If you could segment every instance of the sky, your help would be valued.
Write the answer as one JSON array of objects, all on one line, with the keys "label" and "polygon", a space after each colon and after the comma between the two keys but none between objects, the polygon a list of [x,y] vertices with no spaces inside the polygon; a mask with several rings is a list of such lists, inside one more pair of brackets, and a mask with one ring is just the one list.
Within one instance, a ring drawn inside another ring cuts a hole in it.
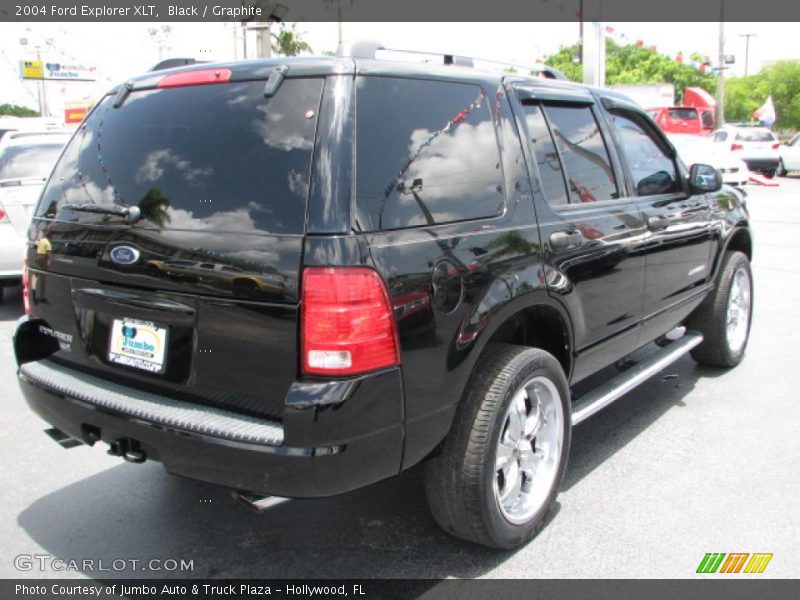
[{"label": "sky", "polygon": [[[19,80],[19,60],[36,58],[37,47],[44,61],[67,61],[97,67],[98,82],[47,83],[47,97],[53,114],[59,114],[64,101],[97,98],[114,85],[145,71],[159,60],[159,56],[197,57],[214,60],[228,60],[242,57],[242,37],[234,38],[239,25],[216,23],[171,23],[168,35],[163,32],[164,23],[1,23],[0,28],[0,102],[37,107],[36,83]],[[578,42],[579,28],[578,22],[534,23],[413,23],[343,23],[343,39],[378,39],[387,47],[422,51],[445,52],[531,65],[561,47]],[[745,33],[757,34],[750,38],[749,73],[757,72],[765,62],[783,59],[800,59],[800,38],[797,34],[797,23],[726,23],[725,27],[726,53],[736,55],[736,62],[728,73],[740,76],[744,72]],[[680,51],[687,55],[695,51],[716,58],[719,31],[717,23],[605,23],[618,41],[643,42],[673,56]],[[338,34],[336,22],[298,23],[298,29],[316,53],[336,50]],[[255,33],[248,33],[248,56],[255,56]],[[27,46],[20,45],[20,39],[27,39]]]}]

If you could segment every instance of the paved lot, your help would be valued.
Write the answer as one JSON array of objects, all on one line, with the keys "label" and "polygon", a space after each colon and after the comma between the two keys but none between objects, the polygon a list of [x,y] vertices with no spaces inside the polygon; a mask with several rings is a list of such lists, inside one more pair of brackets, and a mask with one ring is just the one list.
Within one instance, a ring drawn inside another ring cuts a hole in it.
[{"label": "paved lot", "polygon": [[[195,570],[181,575],[219,577],[691,577],[705,552],[774,552],[764,578],[800,576],[800,369],[796,347],[800,315],[800,179],[783,180],[780,188],[751,188],[749,201],[756,233],[754,269],[756,310],[749,353],[741,367],[726,373],[700,368],[687,357],[664,372],[678,378],[655,378],[575,430],[570,464],[555,518],[535,540],[517,552],[494,552],[458,542],[439,531],[427,512],[418,471],[362,491],[327,500],[289,502],[259,517],[234,504],[223,489],[167,475],[158,464],[130,465],[108,456],[101,447],[63,450],[40,433],[45,425],[25,407],[16,386],[10,335],[22,304],[9,299],[0,308],[0,444],[4,481],[0,489],[0,539],[4,540],[0,577],[19,577],[12,560],[15,555],[45,553],[65,559],[191,559]],[[128,569],[120,575],[141,576],[149,574]],[[37,577],[62,575],[33,572]]]}]

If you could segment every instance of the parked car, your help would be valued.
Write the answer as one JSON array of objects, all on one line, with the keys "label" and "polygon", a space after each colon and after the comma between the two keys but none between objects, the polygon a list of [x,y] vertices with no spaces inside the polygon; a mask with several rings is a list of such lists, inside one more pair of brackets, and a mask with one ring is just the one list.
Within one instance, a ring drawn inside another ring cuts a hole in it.
[{"label": "parked car", "polygon": [[64,128],[38,129],[23,129],[7,131],[0,141],[0,152],[7,146],[17,142],[23,142],[26,140],[34,139],[38,142],[44,142],[48,140],[54,140],[54,143],[59,143],[63,146],[72,134],[72,131]]},{"label": "parked car", "polygon": [[740,187],[747,184],[750,174],[748,167],[744,161],[725,147],[714,143],[707,137],[694,135],[670,134],[668,138],[675,147],[680,157],[689,168],[695,164],[709,164],[721,172],[723,183]]},{"label": "parked car", "polygon": [[777,139],[773,132],[763,127],[735,126],[729,125],[715,131],[711,137],[712,141],[727,147],[735,154],[739,155],[751,171],[760,172],[769,177],[774,176],[778,168],[780,157],[778,150],[779,144]]},{"label": "parked car", "polygon": [[780,160],[776,174],[780,176],[785,176],[791,171],[796,171],[800,170],[800,133],[797,133],[785,144],[779,147]]},{"label": "parked car", "polygon": [[17,117],[5,116],[0,118],[0,142],[9,132],[20,131],[41,131],[61,128],[62,126],[57,119],[48,117]]},{"label": "parked car", "polygon": [[69,135],[28,135],[15,138],[9,133],[0,146],[0,300],[3,294],[2,287],[19,284],[22,273],[22,259],[26,242],[27,230],[35,207],[45,182],[65,145],[69,139]]},{"label": "parked car", "polygon": [[[707,164],[685,169],[670,143],[643,109],[616,93],[556,80],[448,65],[375,61],[373,44],[344,45],[337,57],[271,59],[195,66],[137,77],[107,94],[90,113],[62,156],[39,202],[30,232],[25,289],[27,315],[17,326],[14,343],[21,389],[30,407],[53,426],[49,434],[63,445],[108,443],[111,453],[134,463],[157,459],[173,473],[228,486],[257,509],[279,498],[325,497],[361,488],[425,463],[426,494],[434,516],[447,532],[479,544],[505,549],[526,542],[542,528],[555,501],[567,464],[572,428],[688,352],[700,363],[729,369],[744,359],[752,309],[751,236],[744,199]],[[268,300],[237,296],[233,286],[213,285],[151,262],[198,261],[281,277]],[[653,353],[596,387],[589,378],[653,341]]]},{"label": "parked car", "polygon": [[652,108],[647,111],[656,123],[665,133],[672,134],[685,134],[700,135],[705,133],[704,124],[699,109],[695,107],[681,106],[673,106],[669,107]]}]

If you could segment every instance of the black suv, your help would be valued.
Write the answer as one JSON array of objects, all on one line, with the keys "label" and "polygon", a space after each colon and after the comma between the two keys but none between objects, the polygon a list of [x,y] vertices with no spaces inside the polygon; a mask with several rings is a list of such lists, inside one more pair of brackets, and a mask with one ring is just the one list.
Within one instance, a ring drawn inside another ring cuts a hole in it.
[{"label": "black suv", "polygon": [[[427,496],[434,516],[447,532],[490,547],[513,547],[534,536],[554,501],[566,466],[572,427],[687,352],[704,364],[732,368],[742,359],[749,333],[752,297],[751,238],[744,200],[710,167],[696,164],[689,172],[648,115],[620,94],[550,79],[483,72],[447,56],[442,66],[375,61],[371,47],[357,45],[335,57],[205,64],[146,74],[113,90],[99,102],[67,146],[44,191],[32,224],[24,285],[26,312],[14,335],[21,389],[33,410],[55,427],[48,432],[63,445],[109,443],[111,452],[133,462],[158,459],[168,471],[255,494],[300,498],[336,495],[388,478],[425,461]],[[580,393],[580,383],[654,340],[659,344],[643,361]]]}]

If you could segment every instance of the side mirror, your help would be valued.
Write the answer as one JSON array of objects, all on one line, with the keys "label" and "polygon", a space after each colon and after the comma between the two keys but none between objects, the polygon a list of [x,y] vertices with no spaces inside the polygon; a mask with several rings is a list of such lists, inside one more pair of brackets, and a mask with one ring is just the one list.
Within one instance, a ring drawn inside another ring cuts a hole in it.
[{"label": "side mirror", "polygon": [[722,186],[722,180],[721,173],[712,166],[704,164],[693,164],[690,170],[689,183],[691,194],[714,192],[720,190]]}]

